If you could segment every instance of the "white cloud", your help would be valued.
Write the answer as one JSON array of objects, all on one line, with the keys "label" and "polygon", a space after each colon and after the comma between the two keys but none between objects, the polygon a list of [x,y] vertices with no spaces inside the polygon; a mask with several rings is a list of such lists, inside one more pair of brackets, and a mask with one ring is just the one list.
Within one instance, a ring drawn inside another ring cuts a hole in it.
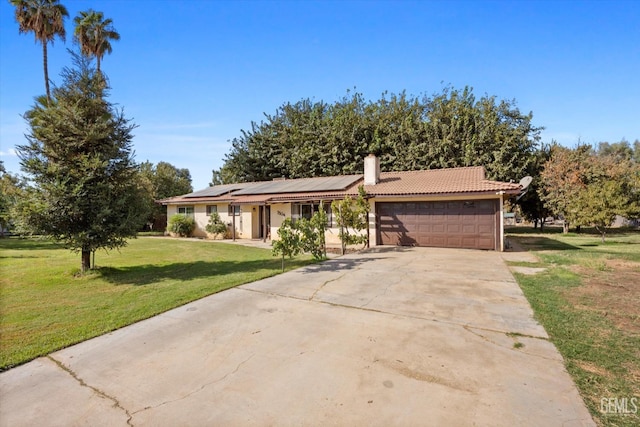
[{"label": "white cloud", "polygon": [[15,156],[17,156],[17,153],[15,149],[11,148],[6,151],[0,151],[0,157]]}]

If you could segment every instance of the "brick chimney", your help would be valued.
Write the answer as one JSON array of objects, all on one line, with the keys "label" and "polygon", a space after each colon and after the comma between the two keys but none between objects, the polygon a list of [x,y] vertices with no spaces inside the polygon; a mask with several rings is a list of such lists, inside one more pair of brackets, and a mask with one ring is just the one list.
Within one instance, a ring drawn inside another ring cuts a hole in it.
[{"label": "brick chimney", "polygon": [[373,185],[377,184],[380,180],[380,160],[373,154],[369,154],[364,160],[364,185]]}]

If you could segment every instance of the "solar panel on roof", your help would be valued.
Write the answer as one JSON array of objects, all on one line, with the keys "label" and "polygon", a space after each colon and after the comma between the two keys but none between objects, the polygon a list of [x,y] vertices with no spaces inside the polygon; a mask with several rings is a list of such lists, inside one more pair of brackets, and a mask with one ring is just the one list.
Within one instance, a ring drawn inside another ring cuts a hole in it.
[{"label": "solar panel on roof", "polygon": [[343,190],[350,186],[363,177],[360,175],[350,175],[346,176],[323,177],[272,181],[258,183],[234,192],[234,195],[276,194],[281,193],[309,192],[332,191]]},{"label": "solar panel on roof", "polygon": [[183,196],[184,198],[207,197],[214,197],[222,195],[230,192],[236,190],[244,188],[249,184],[246,183],[237,183],[239,184],[234,184],[218,185],[206,188]]}]

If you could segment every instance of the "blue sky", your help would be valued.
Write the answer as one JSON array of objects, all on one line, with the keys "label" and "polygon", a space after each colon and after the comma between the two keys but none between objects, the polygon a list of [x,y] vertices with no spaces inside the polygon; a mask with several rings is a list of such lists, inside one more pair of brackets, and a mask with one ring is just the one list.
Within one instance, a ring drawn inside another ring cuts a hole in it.
[{"label": "blue sky", "polygon": [[[122,40],[113,43],[113,54],[104,57],[102,67],[112,86],[110,101],[119,104],[136,124],[134,143],[137,161],[166,161],[191,171],[195,189],[208,186],[212,169],[220,167],[234,137],[286,102],[295,102],[303,98],[333,102],[354,88],[368,99],[377,100],[384,91],[417,95],[439,93],[445,85],[474,87],[475,96],[494,95],[501,99],[514,99],[522,112],[533,111],[535,126],[544,126],[543,140],[574,146],[579,140],[589,143],[640,139],[640,1],[348,1],[62,0],[69,11],[66,44],[59,40],[49,47],[49,74],[54,83],[60,83],[59,72],[71,63],[66,48],[72,48],[73,17],[81,10],[93,8],[112,18]],[[11,173],[21,172],[14,147],[23,143],[26,127],[21,116],[44,91],[41,48],[31,34],[19,36],[11,5],[5,0],[0,0],[0,158]]]}]

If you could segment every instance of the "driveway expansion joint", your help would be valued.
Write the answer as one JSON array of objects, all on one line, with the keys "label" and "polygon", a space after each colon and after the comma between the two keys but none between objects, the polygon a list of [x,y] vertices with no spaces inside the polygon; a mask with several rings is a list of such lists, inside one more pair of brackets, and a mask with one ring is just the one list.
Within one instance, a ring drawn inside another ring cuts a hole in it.
[{"label": "driveway expansion joint", "polygon": [[126,408],[124,408],[118,400],[118,399],[95,387],[88,384],[81,378],[72,370],[61,362],[54,358],[50,355],[45,356],[54,363],[61,369],[67,373],[82,386],[90,389],[99,396],[106,399],[110,400],[114,402],[113,406],[123,411],[127,416],[127,425],[134,427],[132,420],[133,416]]}]

